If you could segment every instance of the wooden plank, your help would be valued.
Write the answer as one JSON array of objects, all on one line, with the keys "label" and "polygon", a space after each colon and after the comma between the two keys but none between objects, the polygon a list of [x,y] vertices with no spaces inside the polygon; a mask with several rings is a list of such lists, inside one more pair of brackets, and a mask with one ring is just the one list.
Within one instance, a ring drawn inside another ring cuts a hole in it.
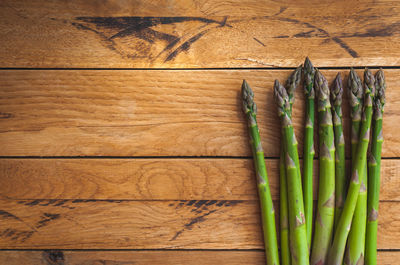
[{"label": "wooden plank", "polygon": [[[255,201],[222,200],[176,201],[125,201],[105,200],[101,201],[91,200],[0,200],[1,217],[0,230],[0,248],[5,249],[121,249],[262,249],[263,245],[259,214],[259,204]],[[400,244],[398,239],[400,235],[400,203],[394,202],[381,202],[380,207],[378,249],[400,249]]]},{"label": "wooden plank", "polygon": [[[264,70],[154,71],[142,70],[134,71],[122,70],[110,71],[83,70],[63,71],[10,70],[2,72],[0,76],[0,156],[250,156],[246,124],[241,108],[240,95],[241,79],[246,78],[254,89],[259,112],[258,116],[263,144],[266,156],[279,157],[280,124],[273,98],[272,88],[275,77],[283,82],[291,72],[287,70]],[[395,124],[400,124],[400,105],[395,103],[400,100],[398,91],[400,70],[385,70],[388,85],[387,104],[384,119],[384,142],[383,156],[392,157],[400,157],[400,144]],[[304,116],[303,93],[298,88],[294,110],[294,124],[300,145],[302,145]],[[345,133],[348,140],[348,103],[346,97],[344,101]],[[328,80],[332,80],[338,71],[332,70],[324,70]],[[342,71],[343,75],[347,76],[347,71]]]},{"label": "wooden plank", "polygon": [[0,3],[0,49],[1,67],[81,67],[85,68],[112,67],[202,68],[219,67],[265,67],[296,66],[309,54],[319,66],[382,65],[399,65],[400,48],[399,35],[399,3],[395,1],[359,1],[355,2],[343,1],[328,2],[324,1],[313,2],[311,10],[308,1],[286,1],[282,3],[274,1],[222,1],[214,0],[205,2],[197,0],[173,2],[132,0],[123,2],[83,1],[43,1],[39,2],[23,0],[18,1],[8,0]]},{"label": "wooden plank", "polygon": [[[63,199],[133,200],[257,200],[257,194],[252,160],[248,159],[0,159],[0,198],[7,199]],[[400,201],[400,181],[398,177],[400,168],[400,160],[390,159],[382,160],[381,190],[380,197],[381,201]],[[267,166],[272,196],[274,200],[279,200],[278,159],[267,159]],[[314,179],[315,197],[317,185],[317,161],[315,161]]]},{"label": "wooden plank", "polygon": [[[159,265],[212,265],[219,264],[240,265],[244,264],[261,265],[265,264],[264,252],[260,251],[195,251],[190,251],[0,251],[0,263],[10,265],[45,265],[52,264],[75,265],[93,265],[97,264],[116,265],[146,265],[150,264]],[[378,251],[378,264],[385,265],[396,265],[400,257],[400,252],[396,251]]]}]

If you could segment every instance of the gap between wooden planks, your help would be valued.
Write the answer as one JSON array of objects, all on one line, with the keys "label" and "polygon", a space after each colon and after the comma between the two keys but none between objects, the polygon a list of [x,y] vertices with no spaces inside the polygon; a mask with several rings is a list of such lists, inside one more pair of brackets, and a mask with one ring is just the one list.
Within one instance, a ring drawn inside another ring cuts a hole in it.
[{"label": "gap between wooden planks", "polygon": [[[0,76],[0,156],[250,156],[246,124],[241,110],[240,91],[242,79],[247,79],[255,92],[255,100],[258,106],[258,118],[264,150],[267,157],[279,157],[280,125],[273,97],[272,88],[275,77],[284,82],[292,71],[286,70],[231,70],[161,71],[143,70],[131,71],[117,70],[113,71],[99,70],[11,70],[2,72]],[[383,157],[400,157],[400,143],[396,127],[400,122],[400,99],[399,80],[400,70],[385,70],[387,85],[387,103],[384,116],[384,136]],[[302,153],[304,102],[302,89],[298,88],[293,116],[300,153]],[[343,104],[345,133],[348,148],[350,146],[348,125],[349,119],[347,93],[347,88]],[[331,83],[337,70],[322,70]],[[348,70],[340,72],[346,77]]]},{"label": "gap between wooden planks", "polygon": [[[27,199],[52,199],[56,201],[61,201],[65,199],[128,200],[258,200],[252,159],[247,159],[0,159],[0,199],[10,199],[14,200]],[[381,201],[400,202],[400,178],[398,178],[400,167],[400,159],[383,159],[382,163],[381,176],[381,190],[380,197]],[[275,201],[279,199],[279,171],[278,159],[266,159],[267,167],[272,196]],[[315,199],[317,184],[317,161],[315,161],[314,177]]]},{"label": "gap between wooden planks", "polygon": [[399,31],[399,2],[385,2],[357,1],[313,2],[310,10],[310,3],[305,1],[287,1],[280,3],[273,1],[206,1],[196,0],[170,3],[161,1],[153,2],[144,1],[110,2],[103,3],[79,1],[57,2],[51,1],[31,2],[33,1],[2,1],[0,8],[0,67],[95,68],[114,67],[171,68],[282,67],[294,67],[307,56],[311,55],[314,62],[320,66],[382,65],[389,66],[397,66],[400,54]]},{"label": "gap between wooden planks", "polygon": [[[136,265],[146,265],[150,264],[159,265],[179,265],[183,264],[188,265],[212,265],[219,264],[240,265],[244,264],[261,265],[265,265],[265,257],[264,252],[258,251],[211,251],[204,250],[200,251],[0,251],[0,263],[10,265],[47,265],[51,261],[57,264],[72,265],[76,264],[83,265],[105,264]],[[391,264],[397,264],[400,257],[400,252],[395,252],[379,251],[377,263],[382,265]]]}]

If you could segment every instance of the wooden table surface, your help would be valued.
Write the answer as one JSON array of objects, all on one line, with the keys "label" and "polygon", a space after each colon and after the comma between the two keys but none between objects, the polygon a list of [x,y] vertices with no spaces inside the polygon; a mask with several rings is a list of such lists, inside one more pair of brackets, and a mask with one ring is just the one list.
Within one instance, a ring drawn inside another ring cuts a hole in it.
[{"label": "wooden table surface", "polygon": [[[0,264],[20,265],[63,264],[104,264],[109,265],[182,264],[189,265],[234,264],[265,264],[255,180],[245,121],[241,110],[239,93],[242,79],[247,79],[255,91],[261,133],[274,200],[278,200],[279,123],[272,95],[273,79],[284,81],[292,70],[308,56],[330,81],[339,70],[345,77],[352,65],[362,72],[363,67],[384,67],[387,80],[387,105],[384,116],[384,138],[378,248],[378,264],[398,264],[400,257],[400,194],[398,173],[400,169],[400,88],[400,2],[383,0],[373,1],[260,1],[220,0],[158,1],[133,0],[121,1],[22,1],[2,0],[0,7]],[[298,90],[294,110],[295,129],[301,147],[304,102],[303,93]],[[348,101],[345,97],[344,107],[346,139],[349,143]]]}]

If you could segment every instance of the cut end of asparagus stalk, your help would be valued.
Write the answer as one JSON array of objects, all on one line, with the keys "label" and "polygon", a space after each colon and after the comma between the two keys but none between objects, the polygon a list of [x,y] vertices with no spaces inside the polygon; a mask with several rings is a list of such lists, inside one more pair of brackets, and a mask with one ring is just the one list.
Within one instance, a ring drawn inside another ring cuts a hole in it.
[{"label": "cut end of asparagus stalk", "polygon": [[315,94],[314,89],[313,83],[314,84],[315,69],[312,64],[309,58],[307,57],[305,61],[303,69],[304,77],[304,84],[305,92],[306,96],[310,98],[314,98]]},{"label": "cut end of asparagus stalk", "polygon": [[342,74],[338,73],[335,78],[332,86],[331,93],[331,101],[333,106],[341,106],[342,102],[343,88],[341,75]]},{"label": "cut end of asparagus stalk", "polygon": [[348,82],[349,92],[350,104],[352,108],[350,115],[353,121],[358,120],[360,120],[362,111],[362,105],[361,103],[363,95],[363,90],[362,83],[360,78],[353,68],[351,68],[349,77]]},{"label": "cut end of asparagus stalk", "polygon": [[376,73],[375,78],[375,86],[376,90],[375,95],[375,99],[373,104],[374,112],[374,118],[377,119],[382,118],[382,115],[384,111],[385,98],[385,94],[386,86],[384,74],[382,69],[381,69]]},{"label": "cut end of asparagus stalk", "polygon": [[295,91],[299,84],[301,79],[302,65],[301,65],[295,69],[289,77],[286,82],[285,87],[289,98],[290,104],[292,104],[293,105],[295,97],[294,96]]},{"label": "cut end of asparagus stalk", "polygon": [[248,83],[247,84],[246,80],[243,80],[242,87],[242,96],[243,110],[245,114],[249,113],[250,112],[255,115],[257,112],[257,107],[255,103],[254,102],[254,94]]},{"label": "cut end of asparagus stalk", "polygon": [[327,80],[326,79],[318,69],[316,69],[315,80],[315,87],[318,99],[318,111],[322,111],[330,107],[329,96],[330,93]]}]

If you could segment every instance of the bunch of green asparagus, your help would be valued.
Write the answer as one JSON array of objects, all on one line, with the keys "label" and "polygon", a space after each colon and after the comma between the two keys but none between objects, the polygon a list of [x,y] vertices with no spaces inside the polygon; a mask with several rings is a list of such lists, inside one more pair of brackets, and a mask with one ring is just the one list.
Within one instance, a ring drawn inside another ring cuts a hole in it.
[{"label": "bunch of green asparagus", "polygon": [[[382,142],[382,119],[384,110],[386,85],[383,70],[378,70],[374,77],[369,69],[365,69],[363,83],[354,69],[350,70],[347,83],[350,107],[351,123],[351,173],[347,178],[345,151],[345,143],[342,120],[342,107],[343,85],[340,73],[335,77],[330,88],[324,75],[306,58],[305,63],[294,70],[283,86],[277,79],[274,84],[274,95],[281,123],[280,184],[280,255],[279,253],[274,209],[270,191],[263,150],[256,117],[257,111],[253,92],[247,82],[243,80],[242,91],[243,110],[247,118],[251,145],[254,159],[262,217],[266,258],[266,265],[308,265],[336,265],[377,264],[377,232],[380,180],[380,169]],[[303,79],[305,99],[303,165],[301,171],[297,142],[292,121],[292,111],[295,98],[295,91]],[[317,114],[319,167],[317,174],[319,186],[315,216],[313,209],[313,182],[314,132],[315,115]]]}]

